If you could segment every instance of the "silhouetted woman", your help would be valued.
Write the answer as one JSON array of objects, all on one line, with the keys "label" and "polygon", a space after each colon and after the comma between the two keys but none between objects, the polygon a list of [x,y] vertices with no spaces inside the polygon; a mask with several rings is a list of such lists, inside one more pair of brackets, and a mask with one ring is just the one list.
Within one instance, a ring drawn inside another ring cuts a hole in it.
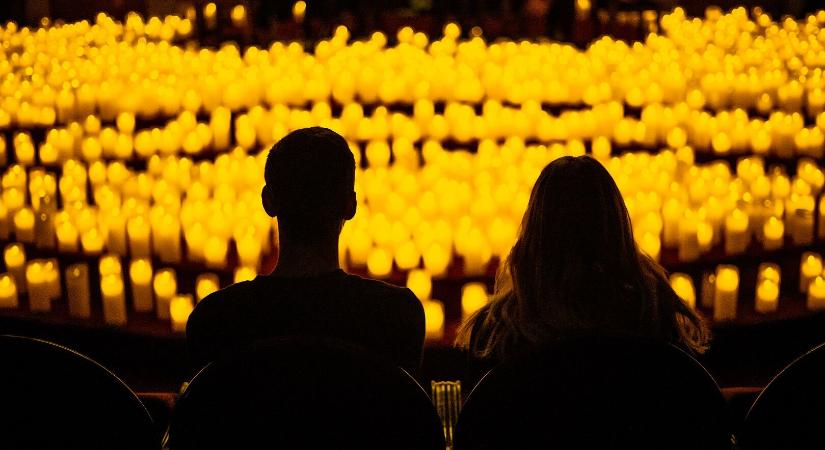
[{"label": "silhouetted woman", "polygon": [[492,363],[503,361],[526,350],[566,337],[587,334],[629,335],[664,340],[696,354],[706,350],[709,337],[701,318],[680,299],[670,286],[663,268],[638,249],[634,241],[629,215],[617,186],[605,168],[593,158],[583,157],[562,157],[544,168],[533,188],[517,241],[499,271],[494,295],[490,302],[464,323],[459,331],[457,343],[469,349],[471,356]]}]

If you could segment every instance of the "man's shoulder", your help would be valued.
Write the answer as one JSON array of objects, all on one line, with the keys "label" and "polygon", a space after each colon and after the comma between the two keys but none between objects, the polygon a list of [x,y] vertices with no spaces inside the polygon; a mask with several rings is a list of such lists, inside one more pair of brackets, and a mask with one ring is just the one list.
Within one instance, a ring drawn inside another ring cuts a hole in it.
[{"label": "man's shoulder", "polygon": [[221,310],[236,304],[236,302],[246,299],[253,298],[250,294],[257,288],[255,280],[243,281],[229,285],[210,294],[203,298],[196,306],[192,314],[199,313],[203,314],[208,311]]},{"label": "man's shoulder", "polygon": [[405,301],[410,300],[416,300],[415,296],[408,288],[395,285],[383,281],[361,277],[357,275],[347,274],[347,284],[349,289],[367,298],[372,298],[382,300],[388,299]]}]

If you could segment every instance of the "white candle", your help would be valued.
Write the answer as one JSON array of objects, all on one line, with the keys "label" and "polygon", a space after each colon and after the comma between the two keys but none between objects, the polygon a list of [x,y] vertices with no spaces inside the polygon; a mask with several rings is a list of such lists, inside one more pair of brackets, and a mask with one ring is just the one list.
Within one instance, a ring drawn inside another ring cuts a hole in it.
[{"label": "white candle", "polygon": [[775,312],[778,306],[779,285],[771,279],[765,279],[757,283],[755,310],[760,313]]},{"label": "white candle", "polygon": [[811,252],[804,252],[801,257],[800,266],[800,286],[799,284],[800,293],[806,293],[808,290],[808,286],[813,279],[821,274],[823,270],[823,265],[822,258],[819,254]]},{"label": "white candle", "polygon": [[25,273],[26,279],[27,289],[29,296],[29,306],[31,311],[36,312],[48,312],[51,308],[51,302],[43,271],[43,263],[39,260],[32,260],[27,264]]},{"label": "white candle", "polygon": [[188,319],[193,309],[192,299],[191,295],[177,295],[171,300],[169,315],[171,319],[172,330],[176,332],[185,332]]},{"label": "white candle", "polygon": [[816,276],[808,286],[807,301],[807,308],[810,310],[816,310],[825,309],[825,279],[821,276]]},{"label": "white candle", "polygon": [[0,275],[0,308],[17,308],[19,304],[18,299],[17,290],[14,279],[10,274],[6,273]]},{"label": "white candle", "polygon": [[218,275],[211,273],[203,273],[196,278],[196,298],[199,303],[202,300],[207,296],[220,288]]},{"label": "white candle", "polygon": [[88,265],[84,263],[79,263],[68,266],[65,275],[69,308],[70,315],[74,317],[86,318],[90,317],[90,306],[89,283]]},{"label": "white candle", "polygon": [[26,257],[25,250],[22,244],[14,243],[6,246],[4,250],[4,260],[8,273],[14,278],[18,292],[22,293],[26,292],[26,284],[25,269]]},{"label": "white candle", "polygon": [[152,277],[152,268],[151,261],[147,258],[139,258],[131,261],[129,271],[131,285],[133,305],[134,310],[138,312],[148,312],[152,310],[153,306]]},{"label": "white candle", "polygon": [[784,242],[784,223],[779,218],[772,216],[764,223],[763,230],[763,246],[765,250],[775,250],[781,248]]},{"label": "white candle", "polygon": [[150,251],[151,229],[147,221],[144,217],[139,215],[128,220],[127,227],[127,231],[130,256],[133,258],[147,257],[151,256]]},{"label": "white candle", "polygon": [[121,276],[114,274],[110,275],[106,275],[102,277],[100,286],[103,299],[103,310],[104,320],[107,324],[118,325],[124,325],[126,322],[126,309],[123,280]]},{"label": "white candle", "polygon": [[177,284],[176,275],[174,269],[161,269],[154,274],[153,286],[156,302],[156,314],[159,319],[170,319],[170,306],[171,300],[177,293]]},{"label": "white candle", "polygon": [[462,318],[465,319],[486,305],[488,301],[488,294],[485,285],[480,282],[472,282],[465,284],[462,288],[461,304],[462,306]]},{"label": "white candle", "polygon": [[69,220],[61,222],[57,225],[55,230],[57,238],[59,251],[69,253],[78,251],[78,241],[79,235],[77,229]]},{"label": "white candle", "polygon": [[725,254],[734,254],[744,252],[750,240],[750,236],[748,232],[748,228],[749,224],[748,215],[741,210],[737,208],[725,219]]},{"label": "white candle", "polygon": [[737,267],[730,265],[721,265],[717,267],[715,286],[714,307],[713,317],[715,321],[719,321],[732,320],[736,318],[739,281],[739,272]]},{"label": "white candle", "polygon": [[51,300],[59,300],[62,296],[62,289],[61,289],[59,264],[57,259],[48,259],[43,261],[44,282],[46,286],[48,294]]},{"label": "white candle", "polygon": [[15,213],[13,219],[16,238],[21,242],[30,243],[34,243],[34,231],[35,219],[33,211],[27,207],[23,207]]}]

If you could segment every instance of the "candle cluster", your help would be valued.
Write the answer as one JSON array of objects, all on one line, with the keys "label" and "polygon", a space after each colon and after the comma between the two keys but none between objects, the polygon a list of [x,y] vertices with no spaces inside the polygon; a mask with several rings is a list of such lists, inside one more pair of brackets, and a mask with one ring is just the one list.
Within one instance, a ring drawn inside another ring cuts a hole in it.
[{"label": "candle cluster", "polygon": [[[560,43],[463,40],[458,25],[448,24],[438,39],[405,27],[398,31],[393,45],[380,31],[361,41],[352,41],[345,26],[309,49],[296,42],[241,49],[230,43],[215,49],[174,43],[192,36],[194,16],[144,19],[131,13],[122,24],[102,14],[93,21],[29,29],[9,23],[0,28],[0,131],[0,239],[10,243],[3,254],[7,273],[0,276],[0,305],[16,307],[19,294],[28,294],[30,309],[45,312],[60,294],[62,273],[71,316],[91,317],[92,292],[100,292],[104,320],[114,325],[127,324],[130,313],[152,313],[181,331],[194,303],[220,287],[218,272],[237,282],[253,278],[278,245],[277,225],[259,206],[267,148],[292,130],[314,125],[329,127],[346,137],[356,159],[357,214],[343,229],[339,245],[341,265],[381,279],[408,272],[408,284],[425,305],[428,337],[444,334],[445,304],[431,298],[432,279],[489,276],[512,246],[534,182],[545,165],[561,156],[591,154],[606,166],[623,193],[640,249],[665,264],[697,261],[715,266],[717,257],[806,247],[825,236],[822,157],[825,150],[825,11],[798,21],[773,22],[767,15],[738,8],[725,15],[711,8],[703,20],[688,18],[679,7],[661,18],[662,32],[630,45],[604,36],[582,51]],[[716,320],[736,317],[740,277],[737,266],[722,265],[701,280],[700,306],[713,308]],[[755,310],[765,313],[776,310],[779,294],[778,268],[760,268]],[[825,295],[825,282],[805,256],[800,265],[809,308],[817,309]],[[485,286],[469,282],[460,295],[462,315],[469,315],[488,301]],[[677,293],[694,307],[698,298],[689,275],[677,274],[671,280]],[[181,292],[178,275],[182,266],[201,269],[192,292]],[[242,26],[249,18],[242,6],[231,11],[232,22]],[[206,27],[214,26],[215,4],[204,7]],[[25,259],[27,250],[50,253],[48,258]]]}]

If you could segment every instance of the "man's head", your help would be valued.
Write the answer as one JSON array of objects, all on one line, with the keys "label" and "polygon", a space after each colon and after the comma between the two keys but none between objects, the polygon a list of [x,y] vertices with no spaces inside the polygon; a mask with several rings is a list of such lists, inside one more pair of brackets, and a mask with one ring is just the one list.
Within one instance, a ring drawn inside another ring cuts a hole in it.
[{"label": "man's head", "polygon": [[353,218],[356,208],[354,185],[355,161],[345,139],[329,129],[318,127],[298,129],[290,133],[273,146],[268,155],[264,172],[265,184],[262,193],[263,207],[269,215],[278,218],[282,233],[288,233],[290,238],[307,241],[312,241],[338,234],[344,221]]}]

